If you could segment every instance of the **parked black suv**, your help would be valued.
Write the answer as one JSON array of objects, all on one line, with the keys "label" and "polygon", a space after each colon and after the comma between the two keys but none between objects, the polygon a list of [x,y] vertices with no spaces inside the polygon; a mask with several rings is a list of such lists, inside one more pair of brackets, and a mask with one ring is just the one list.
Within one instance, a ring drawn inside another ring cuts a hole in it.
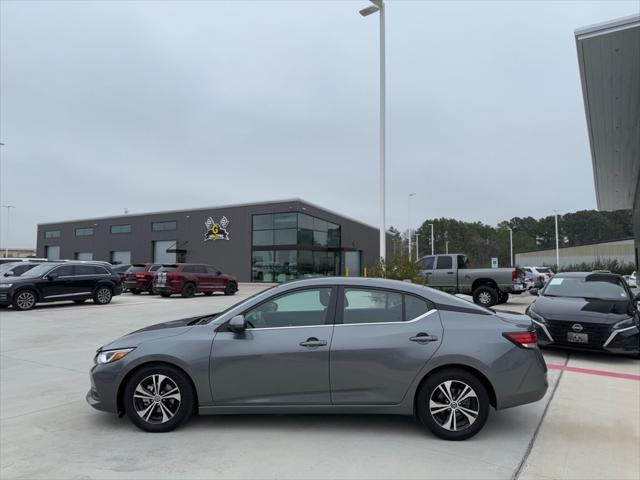
[{"label": "parked black suv", "polygon": [[17,277],[0,277],[0,307],[6,307],[12,305],[15,310],[28,310],[34,307],[37,302],[70,301],[81,303],[91,298],[97,304],[108,304],[114,295],[121,295],[122,289],[120,277],[104,264],[88,262],[49,262],[40,264]]}]

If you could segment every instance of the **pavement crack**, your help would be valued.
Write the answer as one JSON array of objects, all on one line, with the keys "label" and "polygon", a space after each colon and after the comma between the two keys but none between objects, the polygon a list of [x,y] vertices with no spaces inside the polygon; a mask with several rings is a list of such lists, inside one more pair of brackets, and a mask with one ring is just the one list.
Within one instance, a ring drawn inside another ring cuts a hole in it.
[{"label": "pavement crack", "polygon": [[[545,407],[531,439],[521,461],[513,475],[511,480],[517,480],[519,477],[529,457],[534,445],[541,427],[561,381],[564,371],[565,370],[560,370],[558,378],[554,386],[548,401]],[[570,353],[567,353],[563,366],[567,366],[570,357]]]}]

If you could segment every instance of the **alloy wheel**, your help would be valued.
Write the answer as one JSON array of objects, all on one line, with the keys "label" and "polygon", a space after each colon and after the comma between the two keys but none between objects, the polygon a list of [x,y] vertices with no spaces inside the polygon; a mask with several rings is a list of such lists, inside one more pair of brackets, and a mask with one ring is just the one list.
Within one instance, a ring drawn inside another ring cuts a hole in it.
[{"label": "alloy wheel", "polygon": [[486,305],[490,304],[491,302],[491,297],[489,293],[487,292],[481,292],[478,296],[478,300],[481,304]]},{"label": "alloy wheel", "polygon": [[30,309],[35,305],[36,301],[35,295],[32,292],[26,291],[19,293],[15,300],[17,305],[20,310],[26,310]]},{"label": "alloy wheel", "polygon": [[432,417],[437,424],[444,429],[450,431],[459,431],[467,429],[475,422],[479,415],[480,411],[480,407],[478,397],[475,391],[470,386],[463,382],[458,380],[450,380],[440,383],[432,392],[429,401],[429,410]]},{"label": "alloy wheel", "polygon": [[175,381],[169,377],[161,374],[155,374],[146,377],[137,385],[133,394],[133,405],[138,416],[146,422],[153,424],[162,424],[167,422],[174,418],[180,407],[181,403],[181,395],[180,390]]},{"label": "alloy wheel", "polygon": [[104,303],[108,303],[111,299],[112,293],[111,295],[111,290],[107,288],[103,288],[99,289],[96,295],[99,303],[104,304]]}]

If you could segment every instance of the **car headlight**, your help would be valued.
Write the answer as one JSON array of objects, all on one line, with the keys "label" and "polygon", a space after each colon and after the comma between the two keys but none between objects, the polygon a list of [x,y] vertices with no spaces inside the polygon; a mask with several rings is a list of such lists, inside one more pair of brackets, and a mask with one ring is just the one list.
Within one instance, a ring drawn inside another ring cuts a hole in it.
[{"label": "car headlight", "polygon": [[621,321],[613,325],[613,329],[616,330],[636,326],[638,325],[636,318],[632,317],[629,318]]},{"label": "car headlight", "polygon": [[12,287],[13,284],[9,283],[2,283],[1,285],[0,283],[0,288],[6,288],[4,289]]},{"label": "car headlight", "polygon": [[529,309],[527,313],[532,319],[538,322],[546,325],[546,320],[540,315],[530,308]]},{"label": "car headlight", "polygon": [[95,358],[95,362],[98,364],[103,364],[112,363],[116,361],[121,359],[134,349],[132,347],[127,349],[121,349],[101,351],[98,352]]}]

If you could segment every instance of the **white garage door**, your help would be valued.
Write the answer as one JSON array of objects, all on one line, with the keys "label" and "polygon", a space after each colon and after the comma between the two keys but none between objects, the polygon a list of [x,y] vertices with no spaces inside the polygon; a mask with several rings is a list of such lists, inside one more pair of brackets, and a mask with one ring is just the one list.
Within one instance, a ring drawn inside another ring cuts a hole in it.
[{"label": "white garage door", "polygon": [[112,251],[111,254],[111,262],[114,264],[130,264],[131,262],[131,252],[129,251]]},{"label": "white garage door", "polygon": [[167,252],[167,249],[175,249],[176,241],[171,240],[167,241],[154,241],[154,257],[153,261],[157,263],[176,263],[176,254]]},{"label": "white garage door", "polygon": [[59,260],[60,258],[60,246],[47,246],[46,249],[46,258],[50,260]]}]

